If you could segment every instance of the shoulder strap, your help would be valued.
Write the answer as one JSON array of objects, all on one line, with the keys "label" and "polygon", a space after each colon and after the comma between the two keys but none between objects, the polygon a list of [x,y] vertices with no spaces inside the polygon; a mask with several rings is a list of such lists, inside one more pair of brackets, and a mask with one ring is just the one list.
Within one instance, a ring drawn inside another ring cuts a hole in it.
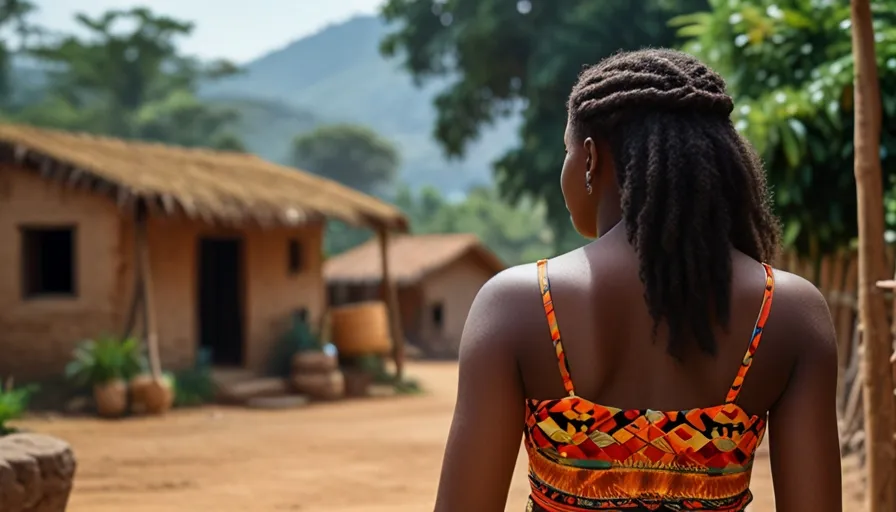
[{"label": "shoulder strap", "polygon": [[754,353],[759,347],[766,322],[771,308],[775,286],[773,269],[768,265],[763,263],[766,275],[766,284],[759,314],[752,334],[752,338],[737,375],[727,394],[726,403],[734,403],[737,399],[747,374],[752,365]]},{"label": "shoulder strap", "polygon": [[570,375],[568,363],[566,358],[554,309],[550,288],[550,284],[547,273],[547,260],[544,259],[537,262],[539,286],[554,348],[556,353],[558,364],[564,387],[569,396],[575,396],[574,386]]}]

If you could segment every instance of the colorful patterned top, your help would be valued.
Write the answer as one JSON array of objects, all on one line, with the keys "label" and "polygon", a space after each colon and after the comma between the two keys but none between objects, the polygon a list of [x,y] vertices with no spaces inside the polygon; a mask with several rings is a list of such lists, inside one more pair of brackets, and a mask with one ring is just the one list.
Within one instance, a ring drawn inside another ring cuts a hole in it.
[{"label": "colorful patterned top", "polygon": [[547,261],[538,261],[538,275],[545,310],[567,397],[549,400],[527,400],[525,432],[531,489],[527,510],[533,512],[700,510],[742,512],[752,499],[749,485],[755,450],[763,439],[767,418],[749,414],[735,403],[760,341],[771,306],[774,290],[773,270],[766,264],[766,288],[752,338],[738,373],[722,405],[681,411],[625,410],[596,404],[576,395],[553,306],[547,272]]}]

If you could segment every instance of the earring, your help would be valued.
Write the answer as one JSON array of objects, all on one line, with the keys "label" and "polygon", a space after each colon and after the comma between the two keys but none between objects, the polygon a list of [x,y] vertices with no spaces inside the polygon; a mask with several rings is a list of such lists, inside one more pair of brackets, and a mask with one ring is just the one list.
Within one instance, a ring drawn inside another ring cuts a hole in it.
[{"label": "earring", "polygon": [[591,195],[593,191],[591,181],[592,183],[592,177],[590,169],[589,171],[586,171],[585,175],[586,187],[586,191],[588,195]]}]

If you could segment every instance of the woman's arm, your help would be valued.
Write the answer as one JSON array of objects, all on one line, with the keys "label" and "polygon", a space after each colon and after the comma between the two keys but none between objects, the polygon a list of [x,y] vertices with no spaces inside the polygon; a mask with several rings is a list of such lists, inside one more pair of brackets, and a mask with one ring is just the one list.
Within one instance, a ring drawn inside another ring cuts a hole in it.
[{"label": "woman's arm", "polygon": [[799,278],[789,278],[787,284],[790,289],[778,288],[789,296],[779,303],[784,306],[772,312],[783,315],[782,322],[788,322],[787,330],[793,340],[797,340],[798,354],[788,385],[778,401],[770,412],[769,425],[771,462],[777,511],[797,511],[842,512],[841,464],[836,406],[837,370],[838,372],[836,338],[828,307],[821,295],[815,287]]},{"label": "woman's arm", "polygon": [[[510,277],[504,272],[485,285],[474,300],[462,336],[459,360],[459,383],[456,406],[444,458],[435,512],[503,512],[514,468],[520,449],[524,418],[524,398],[513,340],[517,330],[508,319],[513,313],[513,287],[508,284]],[[535,285],[530,283],[532,292],[536,299]]]}]

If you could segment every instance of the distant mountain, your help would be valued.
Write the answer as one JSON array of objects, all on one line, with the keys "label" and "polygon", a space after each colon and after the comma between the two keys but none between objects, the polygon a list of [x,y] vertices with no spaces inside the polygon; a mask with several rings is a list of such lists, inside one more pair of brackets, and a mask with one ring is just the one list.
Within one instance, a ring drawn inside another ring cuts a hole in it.
[{"label": "distant mountain", "polygon": [[235,110],[240,114],[236,130],[242,141],[250,151],[277,163],[288,164],[290,160],[290,146],[295,135],[312,129],[321,123],[320,118],[311,112],[291,105],[281,100],[221,95],[207,101],[219,107]]},{"label": "distant mountain", "polygon": [[474,185],[491,182],[491,162],[504,153],[515,141],[517,120],[507,120],[486,131],[478,142],[469,148],[467,156],[461,161],[447,161],[431,136],[436,115],[432,100],[446,82],[430,83],[424,88],[417,88],[397,61],[387,60],[379,54],[379,43],[388,30],[384,22],[374,17],[357,17],[344,23],[328,27],[316,34],[299,40],[247,64],[242,74],[204,87],[200,94],[220,104],[233,106],[244,115],[241,133],[249,149],[267,158],[283,162],[288,154],[290,142],[294,136],[321,123],[349,122],[367,125],[399,145],[404,160],[401,177],[412,186],[434,185],[449,193],[463,191]]}]

